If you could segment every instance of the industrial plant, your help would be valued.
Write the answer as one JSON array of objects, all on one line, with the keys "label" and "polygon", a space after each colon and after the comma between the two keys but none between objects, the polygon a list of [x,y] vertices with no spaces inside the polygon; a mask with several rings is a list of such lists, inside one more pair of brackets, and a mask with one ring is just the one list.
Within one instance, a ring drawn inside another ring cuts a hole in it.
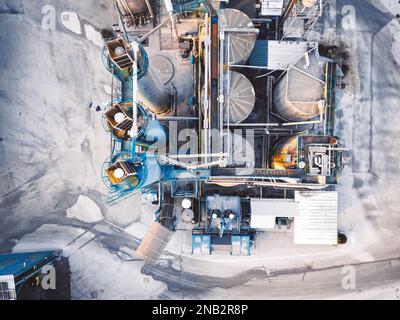
[{"label": "industrial plant", "polygon": [[[0,0],[0,300],[138,300],[139,309],[154,316],[221,315],[248,315],[255,310],[248,300],[359,299],[400,299],[400,167],[399,163],[400,137],[397,125],[400,120],[400,1],[385,0]],[[207,303],[215,299],[236,301]]]},{"label": "industrial plant", "polygon": [[[333,53],[329,57],[321,55],[319,42],[304,41],[304,35],[322,14],[324,0],[298,0],[233,1],[164,1],[164,6],[153,7],[149,0],[131,1],[114,1],[119,20],[112,28],[103,32],[105,43],[103,54],[104,65],[113,76],[110,102],[104,113],[104,127],[111,136],[110,151],[102,170],[103,179],[109,189],[108,205],[113,205],[136,192],[158,204],[153,223],[136,253],[148,263],[156,263],[176,227],[192,230],[192,255],[209,255],[221,251],[231,255],[252,255],[258,231],[281,230],[293,232],[295,244],[337,245],[338,241],[337,217],[338,197],[335,187],[345,162],[345,149],[335,131],[335,91],[342,72]],[[170,25],[171,34],[162,31],[163,25]]]}]

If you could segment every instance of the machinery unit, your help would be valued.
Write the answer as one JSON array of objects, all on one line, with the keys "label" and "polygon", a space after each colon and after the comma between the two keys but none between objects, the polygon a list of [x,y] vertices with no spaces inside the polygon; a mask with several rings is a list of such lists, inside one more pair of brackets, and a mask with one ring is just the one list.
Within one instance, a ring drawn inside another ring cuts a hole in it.
[{"label": "machinery unit", "polygon": [[[178,224],[180,230],[192,230],[191,253],[209,255],[216,252],[247,256],[252,253],[259,226],[268,230],[277,225],[279,230],[287,232],[302,232],[299,243],[304,243],[306,228],[300,226],[312,213],[307,208],[317,208],[319,199],[326,200],[333,215],[337,207],[334,202],[337,195],[323,192],[333,192],[343,166],[346,151],[335,131],[336,62],[318,55],[318,42],[302,40],[304,25],[298,27],[291,21],[300,17],[309,24],[313,15],[319,14],[322,1],[301,1],[281,0],[259,1],[245,10],[245,6],[236,1],[224,3],[212,1],[166,1],[164,10],[153,14],[155,26],[145,25],[141,31],[132,27],[124,15],[119,20],[119,28],[106,43],[103,55],[105,66],[115,77],[110,105],[104,113],[105,129],[111,133],[111,154],[102,169],[102,178],[110,189],[109,205],[113,204],[138,191],[159,205],[154,215],[154,223],[138,249],[138,256],[148,263],[157,263]],[[139,1],[134,11],[140,12],[149,8],[147,1]],[[331,219],[329,227],[330,240],[320,243],[331,244],[335,226]],[[131,1],[117,1],[122,8],[133,10]],[[287,35],[288,27],[296,29],[301,36]],[[164,43],[168,43],[168,49],[161,48]],[[277,208],[285,209],[286,213],[281,213]],[[286,36],[293,41],[283,41]]]},{"label": "machinery unit", "polygon": [[285,138],[279,141],[274,147],[271,162],[271,168],[279,170],[283,170],[296,168],[298,164],[298,145],[297,141],[298,137],[294,135],[293,137]]}]

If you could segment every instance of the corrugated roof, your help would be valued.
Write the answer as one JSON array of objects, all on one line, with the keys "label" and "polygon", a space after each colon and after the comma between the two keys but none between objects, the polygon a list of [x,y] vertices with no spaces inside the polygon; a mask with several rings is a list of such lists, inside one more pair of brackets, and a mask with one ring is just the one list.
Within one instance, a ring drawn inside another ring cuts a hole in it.
[{"label": "corrugated roof", "polygon": [[318,48],[318,42],[307,42],[285,41],[273,41],[268,41],[267,46],[267,65],[268,69],[273,70],[284,70],[290,65],[296,64],[310,49],[314,48]]},{"label": "corrugated roof", "polygon": [[256,40],[253,50],[249,58],[249,64],[253,66],[257,66],[266,67],[268,58],[267,59],[268,53],[267,44],[268,40]]},{"label": "corrugated roof", "polygon": [[324,245],[333,245],[337,244],[337,227],[338,205],[338,193],[335,191],[315,191],[303,192],[295,191],[295,201],[299,203],[299,216],[295,218],[294,229],[294,243],[297,244]]}]

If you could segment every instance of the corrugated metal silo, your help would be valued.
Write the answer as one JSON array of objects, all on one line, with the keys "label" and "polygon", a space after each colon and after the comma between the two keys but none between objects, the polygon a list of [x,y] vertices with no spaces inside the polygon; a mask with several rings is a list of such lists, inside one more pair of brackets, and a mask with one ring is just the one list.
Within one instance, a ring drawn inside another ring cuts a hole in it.
[{"label": "corrugated metal silo", "polygon": [[255,91],[253,86],[249,79],[242,74],[238,72],[232,71],[230,74],[230,81],[229,98],[227,99],[227,103],[229,100],[229,123],[239,123],[245,120],[251,113],[254,107],[255,101]]},{"label": "corrugated metal silo", "polygon": [[[238,64],[245,63],[248,59],[252,51],[256,41],[258,33],[252,32],[229,32],[229,41],[226,41],[226,46],[229,42],[229,63],[234,64]],[[219,16],[220,24],[220,28],[252,28],[256,29],[253,23],[249,17],[244,13],[238,10],[234,9],[221,9]]]},{"label": "corrugated metal silo", "polygon": [[318,56],[304,57],[295,65],[289,68],[286,73],[277,83],[274,90],[274,112],[289,121],[307,121],[317,117],[320,113],[324,96],[324,67],[325,63]]},{"label": "corrugated metal silo", "polygon": [[171,106],[171,97],[167,85],[173,76],[174,68],[171,62],[166,57],[160,56],[154,56],[149,59],[149,66],[146,73],[138,82],[138,93],[137,91],[138,100],[144,104],[144,106],[152,112],[158,114],[163,114],[168,112]]}]

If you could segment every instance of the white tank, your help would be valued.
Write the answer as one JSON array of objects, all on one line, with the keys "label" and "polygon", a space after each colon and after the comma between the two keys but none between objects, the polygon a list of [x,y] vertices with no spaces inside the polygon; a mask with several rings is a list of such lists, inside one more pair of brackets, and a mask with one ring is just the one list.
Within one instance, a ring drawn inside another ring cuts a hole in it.
[{"label": "white tank", "polygon": [[229,97],[226,98],[226,103],[230,102],[229,103],[229,123],[239,123],[245,120],[251,113],[254,107],[255,101],[255,91],[253,86],[249,79],[245,77],[245,76],[238,72],[232,71],[230,74],[230,84]]},{"label": "white tank", "polygon": [[[248,33],[244,33],[240,32],[236,33],[230,32],[229,35],[229,63],[234,64],[240,64],[245,63],[248,59],[252,51],[256,41],[257,33],[252,32]],[[256,29],[253,23],[249,17],[244,13],[238,10],[234,9],[222,9],[219,14],[220,28],[226,27],[229,28],[252,28]],[[225,44],[228,44],[228,34],[227,32]]]},{"label": "white tank", "polygon": [[275,113],[281,116],[286,120],[295,122],[302,121],[307,121],[317,117],[320,113],[321,103],[324,99],[324,84],[323,82],[325,78],[324,73],[325,61],[317,56],[309,56],[309,58],[304,57],[293,67],[289,68],[286,73],[277,83],[274,89],[273,106]]}]

